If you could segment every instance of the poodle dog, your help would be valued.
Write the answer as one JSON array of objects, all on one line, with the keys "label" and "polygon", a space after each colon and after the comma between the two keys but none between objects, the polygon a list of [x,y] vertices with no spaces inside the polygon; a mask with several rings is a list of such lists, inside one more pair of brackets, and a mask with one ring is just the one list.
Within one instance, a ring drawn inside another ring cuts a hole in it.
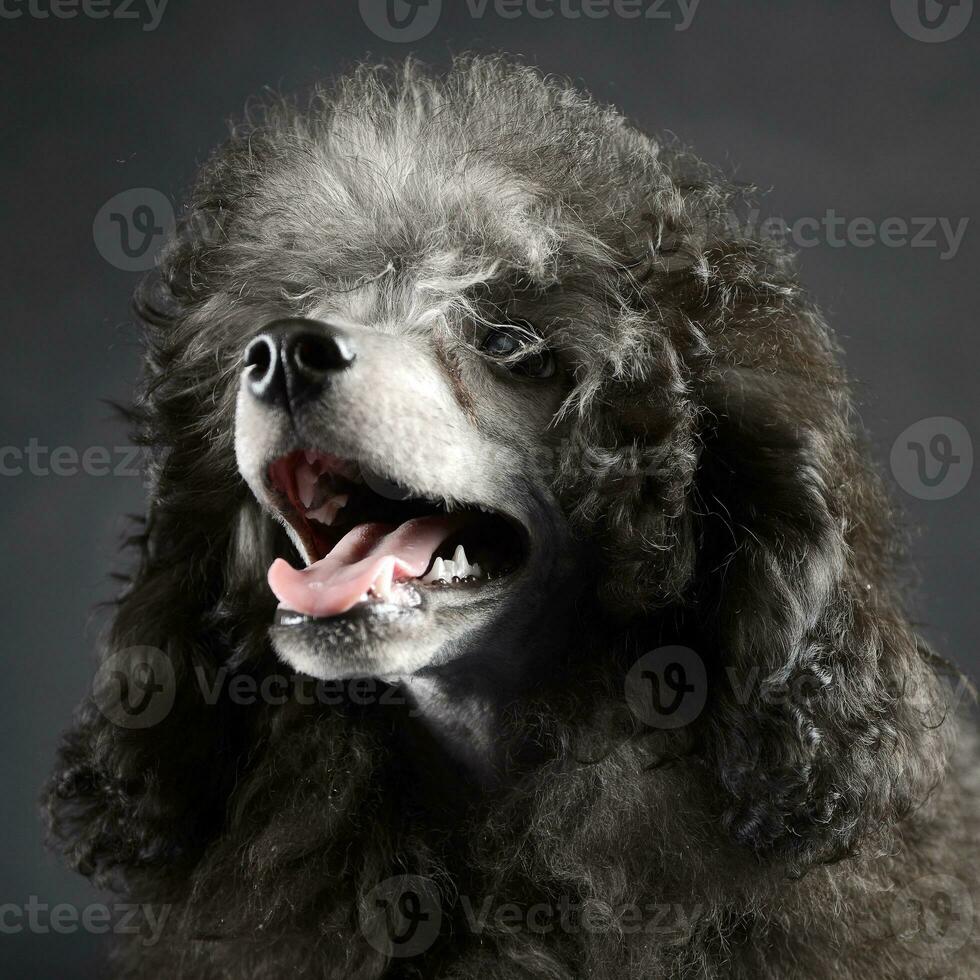
[{"label": "poodle dog", "polygon": [[52,838],[73,867],[117,894],[168,913],[160,934],[119,936],[113,955],[121,977],[760,978],[975,978],[980,972],[975,920],[978,812],[971,725],[954,711],[956,674],[926,647],[903,610],[900,544],[889,504],[860,433],[832,335],[801,289],[786,250],[740,223],[743,193],[679,146],[656,141],[570,86],[507,60],[465,57],[439,76],[416,64],[362,69],[307,101],[276,100],[251,113],[204,166],[174,238],[135,303],[147,333],[146,379],[131,414],[139,443],[150,447],[150,508],[133,541],[140,558],[118,603],[94,689],[65,740],[45,800]]}]

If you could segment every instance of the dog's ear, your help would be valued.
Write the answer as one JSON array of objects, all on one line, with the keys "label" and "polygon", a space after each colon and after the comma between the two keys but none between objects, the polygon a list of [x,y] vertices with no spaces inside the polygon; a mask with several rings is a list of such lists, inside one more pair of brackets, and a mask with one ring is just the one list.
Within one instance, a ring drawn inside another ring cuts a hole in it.
[{"label": "dog's ear", "polygon": [[252,737],[248,733],[256,720],[228,694],[235,671],[260,672],[266,651],[248,646],[264,633],[255,618],[272,619],[265,596],[252,594],[250,583],[262,581],[261,573],[245,566],[256,558],[268,525],[252,518],[248,505],[241,506],[229,532],[203,501],[196,513],[177,513],[158,500],[151,506],[144,530],[132,541],[140,552],[139,565],[116,609],[89,695],[80,706],[73,727],[65,734],[44,799],[52,844],[64,853],[70,866],[107,888],[123,890],[144,874],[156,884],[178,879],[195,863],[205,842],[220,828],[226,799]]},{"label": "dog's ear", "polygon": [[922,801],[942,770],[946,733],[938,731],[945,709],[937,678],[903,612],[895,580],[896,534],[889,506],[855,422],[825,327],[814,313],[787,306],[780,317],[744,312],[726,324],[733,340],[715,339],[724,361],[690,386],[699,406],[698,462],[688,494],[689,530],[697,558],[682,604],[710,680],[709,701],[698,729],[702,750],[714,769],[723,794],[725,820],[736,840],[762,851],[780,853],[798,868],[842,856],[873,840]]},{"label": "dog's ear", "polygon": [[919,804],[942,772],[946,736],[941,681],[904,613],[895,580],[896,546],[892,514],[855,420],[835,345],[822,319],[804,300],[786,259],[770,243],[710,236],[681,217],[674,220],[675,233],[654,235],[654,270],[642,283],[646,327],[627,325],[636,363],[602,388],[586,442],[602,466],[578,494],[588,516],[604,512],[607,576],[602,590],[609,607],[690,645],[706,665],[708,704],[687,732],[719,785],[723,819],[737,841],[801,867],[848,853]]},{"label": "dog's ear", "polygon": [[712,689],[700,729],[703,751],[713,764],[725,798],[725,818],[736,839],[758,849],[780,851],[800,866],[838,857],[897,820],[918,803],[941,768],[943,745],[931,726],[942,720],[937,683],[901,610],[889,568],[894,555],[888,509],[846,415],[847,399],[841,390],[806,377],[807,359],[802,360],[788,351],[789,370],[774,374],[742,368],[725,369],[703,387],[702,449],[690,500],[698,559],[685,604],[696,621],[697,653],[706,660]]},{"label": "dog's ear", "polygon": [[154,882],[177,880],[218,826],[245,747],[254,739],[246,730],[255,713],[234,704],[228,690],[230,671],[257,671],[271,655],[262,641],[275,604],[261,584],[278,545],[271,522],[263,519],[235,470],[230,405],[215,372],[215,355],[200,345],[200,330],[188,322],[180,290],[170,290],[165,276],[154,276],[136,297],[147,338],[147,376],[141,396],[129,414],[136,441],[148,448],[149,511],[131,542],[139,560],[117,605],[93,688],[64,740],[45,800],[53,840],[77,869],[110,887],[145,873]]}]

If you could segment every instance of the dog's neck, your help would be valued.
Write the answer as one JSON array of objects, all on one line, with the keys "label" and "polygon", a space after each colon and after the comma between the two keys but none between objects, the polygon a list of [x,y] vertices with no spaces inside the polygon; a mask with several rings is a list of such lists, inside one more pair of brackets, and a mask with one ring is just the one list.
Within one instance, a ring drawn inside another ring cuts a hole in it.
[{"label": "dog's neck", "polygon": [[540,614],[534,622],[512,623],[512,628],[483,639],[438,668],[402,679],[416,718],[430,731],[444,752],[478,784],[489,789],[507,780],[510,757],[521,752],[508,736],[509,717],[555,673],[562,654],[575,633],[570,603],[554,604],[548,617]]},{"label": "dog's neck", "polygon": [[403,681],[416,713],[452,760],[461,766],[479,786],[492,787],[499,782],[503,768],[499,750],[499,741],[493,736],[499,729],[501,706],[497,699],[472,692],[467,694],[453,691],[453,686],[433,676],[412,676]]}]

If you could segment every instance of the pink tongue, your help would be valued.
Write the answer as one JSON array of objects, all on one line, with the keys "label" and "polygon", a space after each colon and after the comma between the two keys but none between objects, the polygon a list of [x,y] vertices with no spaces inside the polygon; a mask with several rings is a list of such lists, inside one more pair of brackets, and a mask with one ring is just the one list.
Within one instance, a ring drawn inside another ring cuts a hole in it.
[{"label": "pink tongue", "polygon": [[346,534],[325,557],[302,569],[294,569],[284,559],[278,558],[269,569],[268,580],[271,589],[283,606],[296,612],[316,617],[328,617],[346,612],[360,600],[361,596],[377,583],[383,592],[386,583],[416,578],[424,574],[436,549],[460,524],[459,516],[439,515],[414,519],[394,528],[390,525],[375,523],[358,525]]}]

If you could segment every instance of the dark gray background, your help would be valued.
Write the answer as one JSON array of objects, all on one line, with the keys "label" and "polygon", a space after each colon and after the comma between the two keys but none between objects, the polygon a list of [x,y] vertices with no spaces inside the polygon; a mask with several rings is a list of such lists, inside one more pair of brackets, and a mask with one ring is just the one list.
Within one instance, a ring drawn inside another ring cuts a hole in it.
[{"label": "dark gray background", "polygon": [[[975,392],[980,249],[976,95],[980,78],[980,14],[957,39],[931,44],[910,38],[896,25],[887,0],[795,3],[702,0],[686,32],[658,20],[591,19],[470,16],[463,0],[452,0],[430,36],[415,44],[385,43],[366,28],[355,3],[170,3],[154,32],[131,20],[0,18],[5,122],[2,152],[6,252],[2,290],[2,446],[119,446],[127,439],[101,398],[127,399],[138,371],[138,345],[127,307],[136,276],[113,267],[94,247],[92,220],[105,202],[127,188],[150,187],[178,199],[198,163],[225,132],[225,120],[265,87],[290,90],[366,58],[416,53],[437,65],[462,49],[509,50],[550,71],[575,77],[602,99],[616,102],[648,130],[671,131],[710,160],[767,189],[765,211],[791,219],[835,211],[849,219],[924,216],[972,219],[957,255],[943,261],[937,248],[819,245],[802,252],[802,276],[836,325],[880,461],[916,533],[913,556],[922,576],[915,609],[925,631],[950,658],[977,674],[977,476],[951,499],[926,502],[903,493],[887,468],[891,444],[906,427],[923,418],[949,415],[976,434],[980,420]],[[34,801],[52,759],[56,740],[90,679],[97,602],[113,595],[112,568],[126,513],[141,510],[142,488],[138,477],[25,475],[0,477],[5,660],[0,903],[89,903],[99,897],[42,851]],[[98,976],[101,938],[30,932],[0,935],[0,974],[63,978]]]}]

